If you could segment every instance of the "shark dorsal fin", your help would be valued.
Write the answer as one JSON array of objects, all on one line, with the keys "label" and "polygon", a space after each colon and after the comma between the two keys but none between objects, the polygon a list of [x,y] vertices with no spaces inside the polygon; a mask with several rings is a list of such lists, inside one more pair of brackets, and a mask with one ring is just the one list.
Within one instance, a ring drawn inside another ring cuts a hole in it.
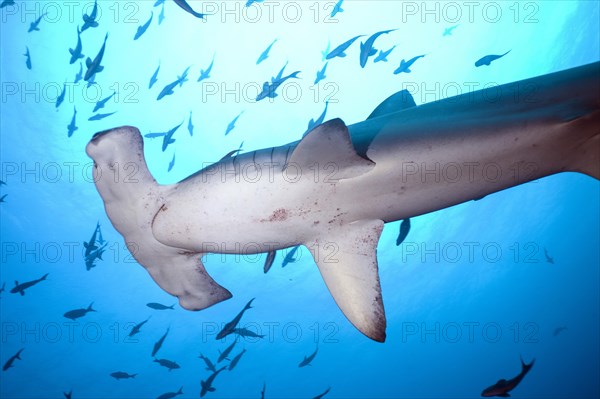
[{"label": "shark dorsal fin", "polygon": [[389,97],[380,104],[376,108],[369,116],[366,120],[375,118],[391,113],[417,106],[412,96],[408,90],[404,89],[396,93]]},{"label": "shark dorsal fin", "polygon": [[352,143],[347,127],[343,121],[338,118],[324,123],[314,129],[299,142],[291,156],[288,165],[292,164],[298,167],[302,170],[306,167],[313,167],[317,164],[319,168],[327,168],[332,163],[336,169],[330,180],[334,180],[344,179],[361,175],[371,170],[375,164],[371,161],[358,155]]}]

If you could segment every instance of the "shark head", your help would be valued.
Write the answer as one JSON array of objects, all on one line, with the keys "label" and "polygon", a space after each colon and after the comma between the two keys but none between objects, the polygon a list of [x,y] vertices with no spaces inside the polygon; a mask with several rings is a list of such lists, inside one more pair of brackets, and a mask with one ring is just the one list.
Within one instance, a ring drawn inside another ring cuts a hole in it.
[{"label": "shark head", "polygon": [[125,162],[139,160],[143,153],[143,142],[138,129],[134,127],[125,126],[96,133],[86,147],[86,152],[94,161],[96,167],[111,167],[117,162]]},{"label": "shark head", "polygon": [[[148,184],[152,185],[156,183],[149,171],[144,157],[142,136],[136,127],[124,126],[95,134],[86,147],[86,153],[94,160],[93,176],[96,186],[106,190],[117,199],[124,199],[136,192],[145,190],[144,185]],[[135,184],[121,184],[123,183],[137,183]]]}]

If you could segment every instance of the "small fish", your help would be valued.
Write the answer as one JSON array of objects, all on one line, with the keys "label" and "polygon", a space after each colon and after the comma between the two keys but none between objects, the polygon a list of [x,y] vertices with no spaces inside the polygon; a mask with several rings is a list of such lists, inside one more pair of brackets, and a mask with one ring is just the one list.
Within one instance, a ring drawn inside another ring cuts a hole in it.
[{"label": "small fish", "polygon": [[374,62],[375,63],[382,61],[384,62],[388,62],[387,58],[391,52],[395,49],[396,46],[394,45],[393,47],[386,51],[380,50],[379,53],[375,59]]},{"label": "small fish", "polygon": [[443,36],[448,36],[452,35],[452,31],[458,27],[460,25],[458,24],[444,29]]},{"label": "small fish", "polygon": [[13,364],[15,360],[22,360],[20,356],[24,348],[22,348],[14,355],[10,357],[4,365],[3,367],[3,371],[5,371],[9,369],[10,368],[14,367]]},{"label": "small fish", "polygon": [[86,270],[88,271],[95,267],[95,261],[98,259],[102,260],[102,254],[103,254],[106,247],[106,245],[103,246],[90,252],[90,254],[84,258],[86,266]]},{"label": "small fish", "polygon": [[156,6],[163,5],[164,7],[165,0],[156,0],[153,6],[154,7],[158,7]]},{"label": "small fish", "polygon": [[291,78],[298,79],[298,75],[301,71],[297,71],[285,77],[283,77],[274,81],[270,84],[268,82],[264,82],[262,92],[257,95],[256,102],[266,98],[274,98],[278,96],[276,90],[286,81]]},{"label": "small fish", "polygon": [[187,81],[188,81],[187,77],[190,67],[186,68],[181,76],[178,76],[177,80],[165,86],[157,98],[157,101],[162,99],[162,98],[166,96],[171,95],[174,93],[174,89],[178,86],[182,87],[183,83]]},{"label": "small fish", "polygon": [[152,76],[149,83],[149,88],[150,90],[157,81],[158,81],[157,77],[160,69],[160,62],[156,70]]},{"label": "small fish", "polygon": [[1,4],[0,5],[0,9],[8,6],[12,6],[15,5],[15,1],[13,0],[3,0]]},{"label": "small fish", "polygon": [[265,261],[264,267],[263,269],[265,274],[269,271],[273,264],[276,256],[276,251],[270,251],[269,253],[268,251],[267,257]]},{"label": "small fish", "polygon": [[0,186],[5,185],[6,185],[6,182],[5,182],[1,180],[0,181]]},{"label": "small fish", "polygon": [[8,194],[6,194],[0,197],[0,203],[4,203],[6,202],[5,199],[6,198]]},{"label": "small fish", "polygon": [[107,32],[102,46],[99,52],[93,61],[88,57],[86,60],[86,64],[87,70],[83,80],[88,81],[98,73],[103,72],[104,68],[101,64],[104,54],[107,40],[108,36]]},{"label": "small fish", "polygon": [[206,14],[199,13],[194,11],[188,3],[184,0],[174,0],[174,2],[184,10],[197,18],[203,19],[204,18]]},{"label": "small fish", "polygon": [[78,59],[84,58],[84,56],[82,53],[82,49],[81,32],[77,26],[78,41],[76,46],[75,49],[73,49],[69,48],[69,53],[71,54],[70,63],[71,64],[75,63]]},{"label": "small fish", "polygon": [[405,59],[402,59],[400,66],[394,71],[394,74],[398,74],[403,72],[406,73],[411,73],[410,67],[419,59],[425,57],[425,55],[419,55],[414,57],[408,61],[405,61]]},{"label": "small fish", "polygon": [[94,4],[94,7],[91,14],[90,15],[86,14],[83,15],[83,19],[84,23],[82,27],[81,32],[93,27],[93,28],[98,27],[98,22],[96,21],[98,10],[97,4],[97,0],[96,0]]},{"label": "small fish", "polygon": [[181,367],[176,362],[166,359],[154,359],[154,362],[156,362],[160,364],[162,366],[168,369],[169,372],[175,369],[179,369]]},{"label": "small fish", "polygon": [[238,340],[234,340],[234,342],[222,352],[218,351],[220,352],[220,355],[217,361],[218,364],[224,360],[229,360],[227,356],[229,355],[229,354],[233,349],[237,341]]},{"label": "small fish", "polygon": [[507,393],[511,391],[518,385],[533,366],[535,362],[534,358],[530,364],[525,364],[521,357],[521,363],[522,369],[519,375],[510,380],[501,379],[494,384],[487,388],[482,391],[481,396],[486,397],[498,396],[503,397],[510,397],[509,393]]},{"label": "small fish", "polygon": [[317,72],[315,81],[314,82],[315,85],[326,78],[326,75],[325,75],[328,64],[328,62],[326,62],[321,70]]},{"label": "small fish", "polygon": [[95,312],[97,311],[92,308],[93,303],[93,301],[86,309],[84,308],[77,309],[69,311],[64,314],[64,317],[73,320],[73,321],[84,316],[89,312]]},{"label": "small fish", "polygon": [[146,307],[147,306],[153,309],[158,310],[168,310],[166,309],[174,310],[174,305],[168,306],[158,303],[147,303]]},{"label": "small fish", "polygon": [[546,248],[544,248],[544,253],[547,263],[554,264],[554,260],[553,259],[549,254]]},{"label": "small fish", "polygon": [[45,281],[48,275],[48,273],[38,279],[18,284],[20,283],[17,281],[15,281],[15,285],[16,286],[11,289],[10,293],[18,293],[22,296],[26,295],[25,294],[25,290],[41,282],[41,281]]},{"label": "small fish", "polygon": [[5,291],[6,283],[5,281],[2,285],[2,287],[0,289],[0,293],[4,292]]},{"label": "small fish", "polygon": [[206,70],[201,69],[199,78],[198,78],[197,82],[200,82],[209,78],[210,78],[210,74],[214,65],[215,55],[213,55],[212,61]]},{"label": "small fish", "polygon": [[174,152],[173,157],[168,166],[168,172],[169,172],[173,169],[175,162],[175,154]]},{"label": "small fish", "polygon": [[165,10],[164,3],[163,3],[161,11],[158,18],[158,24],[161,25],[165,18],[165,14],[164,12]]},{"label": "small fish", "polygon": [[74,391],[70,390],[69,392],[63,392],[63,394],[65,397],[65,399],[72,399],[72,392]]},{"label": "small fish", "polygon": [[399,246],[406,238],[410,230],[411,226],[411,224],[410,219],[405,219],[401,222],[400,227],[399,234],[396,241],[396,246]]},{"label": "small fish", "polygon": [[101,109],[105,107],[105,104],[109,101],[117,94],[116,92],[116,90],[113,94],[101,100],[97,101],[93,110],[94,113]]},{"label": "small fish", "polygon": [[294,256],[299,248],[300,247],[299,245],[294,247],[293,246],[292,250],[287,253],[282,263],[282,268],[286,266],[286,265],[290,263],[294,263],[297,260]]},{"label": "small fish", "polygon": [[275,39],[262,53],[259,57],[256,63],[257,66],[259,64],[268,58],[270,50],[271,50],[273,46],[277,41],[279,39]]},{"label": "small fish", "polygon": [[554,336],[556,337],[557,336],[563,331],[567,330],[567,327],[565,326],[560,326],[562,327],[558,327],[554,330],[553,335]]},{"label": "small fish", "polygon": [[74,82],[75,84],[82,80],[83,78],[83,66],[81,62],[80,63],[80,68],[78,73],[76,74]]},{"label": "small fish", "polygon": [[131,337],[139,333],[143,325],[147,323],[149,321],[150,317],[145,320],[139,323],[133,327],[128,335],[130,337]]},{"label": "small fish", "polygon": [[116,113],[116,110],[115,112],[103,114],[96,114],[89,118],[88,117],[88,121],[96,121],[101,120],[112,115]]},{"label": "small fish", "polygon": [[330,47],[331,43],[328,39],[328,44],[325,50],[321,52],[322,56],[322,61],[326,61],[328,55],[330,51]]},{"label": "small fish", "polygon": [[507,55],[511,50],[510,50],[505,53],[501,55],[487,55],[481,58],[475,62],[475,67],[479,67],[484,65],[488,66],[494,61]]},{"label": "small fish", "polygon": [[155,357],[156,353],[159,351],[163,344],[169,332],[170,328],[168,328],[165,333],[154,345],[153,350],[151,356],[154,357]]},{"label": "small fish", "polygon": [[135,378],[138,374],[129,374],[126,372],[118,371],[110,374],[110,376],[116,379],[116,380],[125,379],[131,379]]},{"label": "small fish", "polygon": [[298,366],[299,368],[307,366],[310,366],[312,361],[313,361],[316,356],[318,352],[318,345],[316,349],[311,355],[308,356],[304,356],[304,358],[300,363]]},{"label": "small fish", "polygon": [[151,15],[148,21],[144,24],[138,27],[136,33],[134,37],[134,41],[139,39],[146,31],[150,25],[153,19],[153,12],[151,12]]},{"label": "small fish", "polygon": [[33,31],[40,31],[39,26],[40,23],[43,18],[43,17],[47,15],[47,13],[45,13],[39,16],[35,21],[31,23],[29,29],[28,28],[28,33],[32,32]]},{"label": "small fish", "polygon": [[265,399],[266,387],[266,382],[263,383],[263,388],[261,392],[261,399]]},{"label": "small fish", "polygon": [[30,52],[27,46],[26,48],[26,52],[24,55],[26,58],[26,65],[29,70],[33,69],[32,68],[32,64],[31,59]]},{"label": "small fish", "polygon": [[194,130],[194,126],[192,122],[192,111],[190,111],[190,115],[188,123],[188,131],[191,137],[192,135],[193,137]]},{"label": "small fish", "polygon": [[71,137],[78,128],[76,125],[76,121],[77,111],[75,105],[74,107],[74,111],[72,119],[70,123],[67,127],[68,131],[68,137]]},{"label": "small fish", "polygon": [[346,55],[345,51],[359,38],[365,36],[363,35],[359,35],[343,43],[330,52],[326,57],[327,60],[337,57],[346,57]]},{"label": "small fish", "polygon": [[203,355],[201,353],[199,357],[200,358],[205,362],[206,366],[206,370],[216,372],[216,367],[214,363],[212,363],[212,361]]},{"label": "small fish", "polygon": [[[182,387],[181,386],[177,392],[168,392],[163,394],[156,398],[159,399],[171,399],[179,395],[181,395],[183,394]],[[164,8],[164,5],[163,6]]]},{"label": "small fish", "polygon": [[329,394],[330,389],[331,388],[327,388],[324,392],[312,398],[315,399],[322,399],[328,392]]},{"label": "small fish", "polygon": [[244,313],[248,310],[252,308],[251,304],[255,298],[252,298],[238,314],[234,319],[226,324],[221,331],[217,334],[216,338],[217,340],[221,339],[230,334],[233,333],[233,330],[237,325],[240,321]]},{"label": "small fish", "polygon": [[240,360],[243,355],[246,351],[246,349],[243,349],[242,352],[235,356],[231,361],[228,368],[229,371],[233,370]]},{"label": "small fish", "polygon": [[64,100],[66,93],[66,84],[67,83],[63,84],[63,89],[60,95],[57,97],[55,105],[55,108],[58,108],[64,101]]},{"label": "small fish", "polygon": [[256,338],[263,338],[266,336],[264,335],[260,335],[248,329],[244,328],[234,328],[233,330],[232,328],[232,333],[243,337]]},{"label": "small fish", "polygon": [[342,8],[342,6],[343,0],[339,0],[335,5],[330,15],[332,19],[334,17],[335,17],[336,14],[344,11]]},{"label": "small fish", "polygon": [[243,113],[245,111],[243,111],[235,117],[229,124],[226,129],[225,136],[227,136],[235,127],[235,125],[237,121]]},{"label": "small fish", "polygon": [[376,39],[381,35],[391,33],[397,29],[393,29],[391,30],[387,30],[378,32],[369,37],[363,44],[361,41],[360,52],[360,65],[363,69],[365,67],[368,61],[368,58],[376,54],[377,50],[373,47]]},{"label": "small fish", "polygon": [[217,376],[220,372],[226,369],[226,367],[222,367],[222,368],[218,370],[209,376],[206,381],[202,380],[201,383],[201,391],[200,396],[203,397],[205,396],[207,392],[213,392],[217,389],[211,386]]},{"label": "small fish", "polygon": [[316,121],[312,119],[309,121],[307,129],[303,135],[304,138],[311,131],[318,126],[322,124],[325,118],[327,112],[328,106],[328,100],[325,104],[325,108],[321,115],[318,117]]},{"label": "small fish", "polygon": [[172,138],[174,134],[180,127],[183,123],[182,121],[180,124],[171,129],[167,132],[161,133],[149,133],[145,135],[145,137],[150,138],[164,137],[163,138],[162,151],[164,152],[170,144],[174,143],[176,140]]}]

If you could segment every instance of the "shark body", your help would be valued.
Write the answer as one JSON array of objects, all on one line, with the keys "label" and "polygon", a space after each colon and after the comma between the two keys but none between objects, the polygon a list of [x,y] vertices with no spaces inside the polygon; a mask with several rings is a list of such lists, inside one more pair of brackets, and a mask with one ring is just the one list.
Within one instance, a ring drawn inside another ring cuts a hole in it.
[{"label": "shark body", "polygon": [[[135,258],[164,290],[178,297],[181,307],[198,311],[230,298],[232,294],[208,276],[200,257],[208,253],[261,253],[303,244],[311,252],[330,292],[349,321],[366,336],[382,343],[385,339],[386,322],[378,273],[376,248],[384,223],[402,220],[442,209],[559,172],[579,172],[600,179],[600,62],[580,67],[417,106],[407,91],[398,92],[379,105],[367,120],[348,126],[339,119],[331,120],[314,129],[300,141],[233,156],[210,166],[173,185],[158,185],[147,168],[143,153],[143,140],[137,128],[122,127],[96,134],[85,150],[95,163],[94,179],[110,220],[128,243],[137,243],[131,250]],[[105,170],[124,167],[129,161],[138,164],[137,185],[96,178]],[[426,174],[436,165],[452,165],[463,173],[442,179]],[[502,173],[486,175],[491,164]],[[259,166],[263,178],[256,179]]]}]

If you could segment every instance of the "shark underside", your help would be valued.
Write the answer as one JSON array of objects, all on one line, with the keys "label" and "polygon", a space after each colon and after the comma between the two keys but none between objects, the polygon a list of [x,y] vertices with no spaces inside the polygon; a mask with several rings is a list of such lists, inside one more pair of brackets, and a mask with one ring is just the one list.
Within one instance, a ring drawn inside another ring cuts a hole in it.
[{"label": "shark underside", "polygon": [[[347,126],[341,119],[333,119],[313,129],[300,141],[228,157],[173,185],[159,185],[147,169],[142,138],[137,128],[125,126],[96,134],[85,150],[95,163],[94,174],[96,184],[111,222],[123,236],[132,254],[164,290],[178,297],[181,307],[198,311],[230,298],[232,294],[208,276],[200,257],[207,253],[262,253],[304,244],[310,250],[327,286],[341,310],[353,325],[370,338],[385,341],[386,321],[379,279],[376,248],[384,223],[406,219],[479,198],[498,191],[560,172],[579,172],[600,179],[600,62],[584,66],[417,106],[407,90],[394,94],[377,107],[366,121]],[[136,183],[116,181],[105,176],[116,176],[115,168],[130,167],[131,163],[137,164]],[[430,172],[442,168],[453,173],[441,175]]]}]

